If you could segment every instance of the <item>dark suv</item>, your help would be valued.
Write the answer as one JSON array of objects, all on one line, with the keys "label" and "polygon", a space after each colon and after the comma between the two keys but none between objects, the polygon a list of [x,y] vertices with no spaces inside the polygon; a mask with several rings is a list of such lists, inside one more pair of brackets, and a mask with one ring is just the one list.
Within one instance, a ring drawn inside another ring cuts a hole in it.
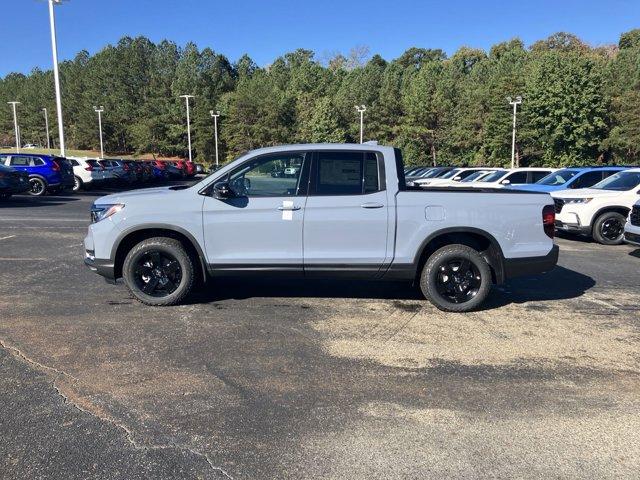
[{"label": "dark suv", "polygon": [[75,183],[72,164],[65,158],[47,155],[37,154],[0,154],[0,163],[28,174],[30,187],[29,194],[37,196],[44,195],[47,193],[57,194],[67,189],[71,191]]}]

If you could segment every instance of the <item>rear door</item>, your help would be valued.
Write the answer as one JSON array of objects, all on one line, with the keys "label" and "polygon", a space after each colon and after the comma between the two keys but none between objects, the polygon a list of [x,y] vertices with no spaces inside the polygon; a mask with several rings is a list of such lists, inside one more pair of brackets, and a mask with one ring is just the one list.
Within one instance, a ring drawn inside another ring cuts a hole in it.
[{"label": "rear door", "polygon": [[385,261],[387,254],[389,203],[385,182],[383,155],[369,151],[319,151],[314,154],[310,172],[309,193],[305,209],[303,242],[305,275],[330,270],[376,273]]}]

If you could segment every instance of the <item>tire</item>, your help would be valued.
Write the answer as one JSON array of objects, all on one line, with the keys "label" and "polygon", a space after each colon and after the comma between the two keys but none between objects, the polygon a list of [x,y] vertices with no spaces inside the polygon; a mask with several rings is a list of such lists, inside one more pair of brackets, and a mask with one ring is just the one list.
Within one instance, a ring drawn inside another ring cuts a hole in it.
[{"label": "tire", "polygon": [[73,192],[77,192],[84,188],[84,184],[82,180],[77,176],[74,176],[74,184],[73,189],[72,187]]},{"label": "tire", "polygon": [[599,243],[605,245],[619,245],[623,243],[624,231],[624,227],[626,220],[625,216],[617,212],[605,212],[597,217],[593,224],[592,233],[592,237]]},{"label": "tire", "polygon": [[[474,310],[481,306],[489,294],[492,283],[491,269],[482,256],[473,248],[460,244],[453,244],[441,248],[432,254],[425,263],[420,278],[420,287],[423,294],[434,306],[443,311],[452,312],[466,312]],[[461,269],[465,269],[462,275],[458,273]]]},{"label": "tire", "polygon": [[175,239],[164,237],[155,237],[140,242],[130,250],[124,261],[122,271],[125,283],[133,296],[141,303],[152,306],[167,306],[176,305],[182,302],[192,290],[195,280],[195,271],[193,261],[181,243]]},{"label": "tire", "polygon": [[33,177],[29,179],[30,187],[29,194],[33,196],[44,196],[47,192],[47,185],[45,180],[39,177]]}]

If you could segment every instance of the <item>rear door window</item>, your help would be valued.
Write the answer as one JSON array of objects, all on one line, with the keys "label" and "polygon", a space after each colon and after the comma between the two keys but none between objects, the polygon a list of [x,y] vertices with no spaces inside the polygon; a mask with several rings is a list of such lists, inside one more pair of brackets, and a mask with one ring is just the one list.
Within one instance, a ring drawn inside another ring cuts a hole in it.
[{"label": "rear door window", "polygon": [[21,156],[14,156],[16,157],[11,157],[10,164],[12,166],[30,166],[30,163],[31,157]]},{"label": "rear door window", "polygon": [[314,179],[312,183],[313,187],[311,195],[360,195],[384,190],[381,180],[380,163],[375,153],[371,152],[318,152],[313,171]]},{"label": "rear door window", "polygon": [[591,171],[582,174],[571,184],[571,188],[576,189],[583,188],[587,188],[592,186],[602,180],[602,171]]},{"label": "rear door window", "polygon": [[526,183],[527,179],[527,172],[525,171],[521,171],[519,172],[515,172],[506,177],[506,181],[507,179],[512,184],[522,184]]},{"label": "rear door window", "polygon": [[531,177],[531,183],[536,183],[549,174],[551,172],[543,171],[532,171],[531,173],[530,171]]}]

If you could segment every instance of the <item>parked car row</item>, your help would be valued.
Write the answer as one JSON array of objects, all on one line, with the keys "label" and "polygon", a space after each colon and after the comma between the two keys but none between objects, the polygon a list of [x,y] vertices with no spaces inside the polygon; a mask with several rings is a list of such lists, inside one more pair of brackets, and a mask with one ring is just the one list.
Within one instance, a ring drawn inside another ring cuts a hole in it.
[{"label": "parked car row", "polygon": [[95,186],[113,184],[124,186],[192,177],[199,173],[205,173],[205,168],[192,162],[183,160],[173,161],[147,160],[106,159],[71,157],[66,158],[50,155],[26,153],[20,154],[9,153],[0,155],[0,198],[5,198],[15,194],[28,193],[35,196],[87,189]]}]

